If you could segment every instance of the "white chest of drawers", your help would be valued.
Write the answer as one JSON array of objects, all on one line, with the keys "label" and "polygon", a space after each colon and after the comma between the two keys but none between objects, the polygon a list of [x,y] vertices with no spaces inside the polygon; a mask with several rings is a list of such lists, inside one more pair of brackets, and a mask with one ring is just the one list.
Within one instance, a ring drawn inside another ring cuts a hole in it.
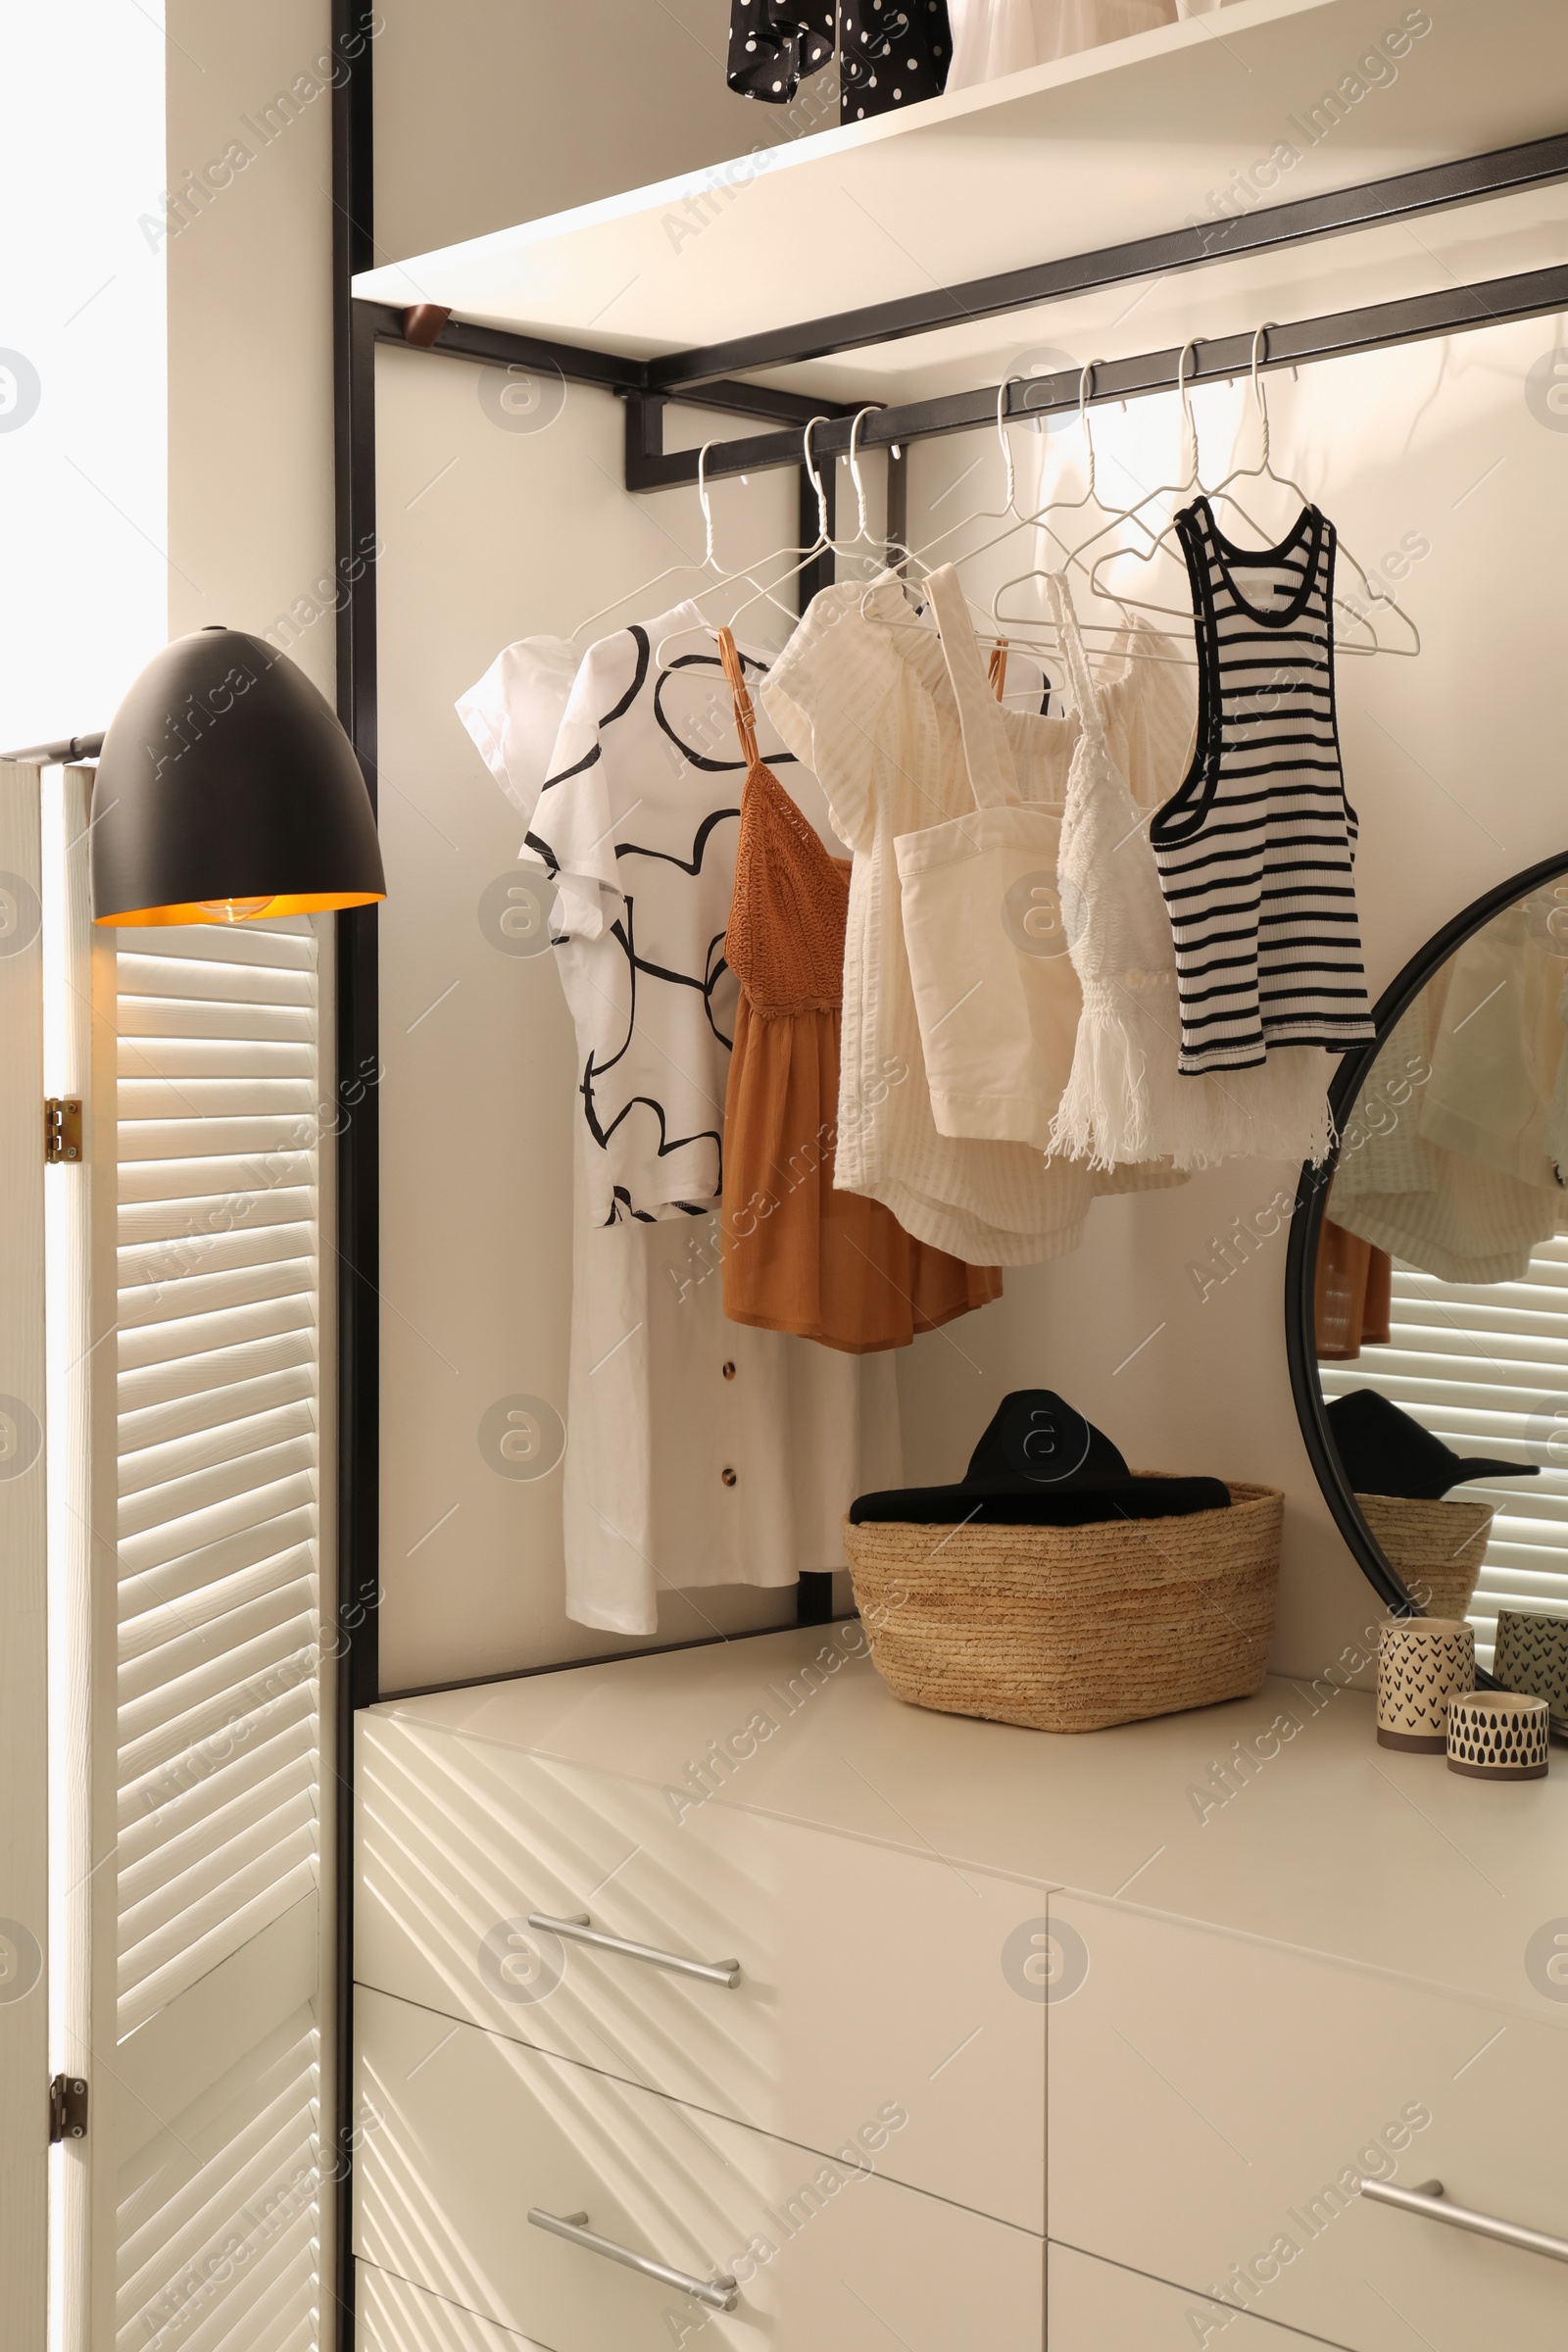
[{"label": "white chest of drawers", "polygon": [[1488,1788],[1374,1747],[1367,1700],[1273,1684],[1258,1700],[1072,1740],[935,1716],[892,1701],[845,1625],[390,1703],[360,1718],[358,1915],[361,2352],[633,2352],[686,2342],[816,2352],[982,2340],[994,2352],[1140,2352],[1224,2341],[1230,2352],[1324,2340],[1359,2352],[1556,2344],[1568,2336],[1568,2267],[1359,2196],[1368,2175],[1413,2187],[1440,2177],[1451,2201],[1568,2236],[1568,2003],[1542,1962],[1557,1913],[1568,1952],[1568,1781]]}]

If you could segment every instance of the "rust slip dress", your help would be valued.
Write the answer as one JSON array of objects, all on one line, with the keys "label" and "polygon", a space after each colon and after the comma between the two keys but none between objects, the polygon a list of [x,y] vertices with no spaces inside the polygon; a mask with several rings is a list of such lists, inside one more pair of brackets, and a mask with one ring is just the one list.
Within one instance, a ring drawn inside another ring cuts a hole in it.
[{"label": "rust slip dress", "polygon": [[[851,861],[835,859],[758,753],[753,710],[735,642],[726,628],[718,642],[747,766],[725,956],[741,986],[726,1095],[721,1219],[723,1309],[732,1321],[798,1335],[855,1354],[892,1348],[1002,1296],[1000,1268],[972,1267],[908,1236],[882,1202],[834,1189],[844,954]],[[924,1082],[923,1073],[896,1066],[882,1073],[878,1088]],[[860,1116],[875,1119],[878,1102],[860,1105]]]}]

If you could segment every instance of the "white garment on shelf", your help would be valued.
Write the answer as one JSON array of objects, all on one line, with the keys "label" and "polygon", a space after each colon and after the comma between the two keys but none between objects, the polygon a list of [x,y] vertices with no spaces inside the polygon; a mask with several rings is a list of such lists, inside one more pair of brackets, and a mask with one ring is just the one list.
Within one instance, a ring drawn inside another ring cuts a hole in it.
[{"label": "white garment on shelf", "polygon": [[1525,1279],[1535,1244],[1558,1231],[1562,1204],[1545,1188],[1533,1186],[1455,1154],[1440,1152],[1440,1181],[1429,1191],[1402,1194],[1333,1191],[1330,1211],[1335,1222],[1396,1257],[1449,1283],[1483,1284]]},{"label": "white garment on shelf", "polygon": [[1181,0],[948,0],[954,51],[945,87],[951,92],[1176,22],[1179,16],[1201,12],[1201,5],[1183,5]]},{"label": "white garment on shelf", "polygon": [[1070,1068],[1083,999],[1060,926],[1055,887],[1060,826],[1060,805],[1022,800],[1005,719],[982,664],[964,595],[951,564],[932,572],[924,585],[938,625],[959,719],[971,807],[951,821],[895,838],[902,920],[935,1126],[942,1135],[1048,1146],[1054,1112]]},{"label": "white garment on shelf", "polygon": [[1421,1138],[1418,1123],[1422,1093],[1432,1077],[1432,989],[1429,984],[1411,1004],[1391,1032],[1344,1125],[1334,1178],[1334,1199],[1354,1193],[1387,1195],[1436,1192],[1442,1172],[1440,1152]]},{"label": "white garment on shelf", "polygon": [[[1439,1279],[1451,1283],[1485,1284],[1525,1278],[1534,1245],[1553,1234],[1564,1223],[1568,1198],[1554,1182],[1533,1183],[1434,1143],[1425,1135],[1426,1100],[1438,1064],[1432,1030],[1451,1034],[1454,1022],[1462,1022],[1455,1044],[1476,1024],[1453,1006],[1457,963],[1446,966],[1406,1010],[1388,1038],[1347,1120],[1326,1212],[1338,1225]],[[1471,1006],[1480,1001],[1471,989],[1462,1000]]]},{"label": "white garment on shelf", "polygon": [[1562,965],[1535,945],[1524,906],[1504,908],[1464,944],[1455,956],[1419,1118],[1420,1132],[1429,1143],[1536,1185],[1556,1184],[1546,1138],[1547,1116],[1557,1074],[1543,1052],[1546,1025],[1560,1037],[1554,1000]]},{"label": "white garment on shelf", "polygon": [[[929,615],[917,620],[897,577],[886,572],[870,585],[844,583],[820,593],[760,688],[763,706],[792,750],[811,767],[827,794],[835,829],[854,852],[846,950],[836,1185],[883,1200],[909,1234],[971,1264],[1021,1265],[1060,1256],[1077,1247],[1091,1200],[1099,1193],[1145,1189],[1181,1180],[1154,1166],[1099,1173],[1063,1160],[1047,1162],[1031,1145],[942,1136],[934,1119],[900,912],[896,839],[973,811],[959,719],[938,632]],[[1153,726],[1128,676],[1111,681],[1104,695],[1106,724],[1152,804],[1173,788],[1192,733],[1192,680],[1185,669],[1165,668],[1166,692],[1183,697],[1181,723]],[[1022,801],[1058,807],[1077,722],[1002,709]]]},{"label": "white garment on shelf", "polygon": [[[1058,875],[1066,937],[1082,987],[1083,1004],[1071,1068],[1051,1134],[1052,1149],[1104,1168],[1169,1158],[1178,1169],[1200,1168],[1237,1155],[1323,1160],[1331,1141],[1327,1057],[1316,1048],[1281,1049],[1249,1069],[1187,1077],[1179,1069],[1181,1028],[1174,942],[1147,824],[1110,745],[1102,701],[1087,661],[1067,582],[1053,572],[1047,582],[1074,704],[1082,723],[1067,781]],[[1171,655],[1175,646],[1160,638],[1153,649]]]},{"label": "white garment on shelf", "polygon": [[[902,1485],[896,1367],[892,1355],[854,1356],[723,1320],[716,1218],[710,1212],[673,1221],[606,1223],[600,1158],[578,1102],[573,1107],[572,1309],[563,1500],[566,1613],[576,1622],[636,1637],[657,1633],[659,1592],[734,1584],[784,1587],[802,1573],[845,1566],[840,1521],[857,1494]],[[565,763],[552,757],[571,685],[564,640],[530,639],[509,649],[458,709],[502,789],[529,820],[546,775]],[[817,827],[826,830],[826,804],[813,780],[784,759],[781,772]],[[723,726],[710,736],[704,699],[700,757],[727,760],[737,751],[726,688],[720,710]],[[644,630],[652,652],[690,608]]]},{"label": "white garment on shelf", "polygon": [[456,702],[457,711],[498,784],[527,823],[531,821],[579,662],[578,650],[568,641],[546,635],[522,639],[503,650],[481,679]]}]

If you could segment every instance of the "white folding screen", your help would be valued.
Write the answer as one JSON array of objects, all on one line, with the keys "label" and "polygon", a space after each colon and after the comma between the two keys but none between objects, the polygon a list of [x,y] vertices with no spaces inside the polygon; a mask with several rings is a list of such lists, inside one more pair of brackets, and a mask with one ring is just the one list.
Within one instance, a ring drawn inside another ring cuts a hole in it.
[{"label": "white folding screen", "polygon": [[48,2263],[48,1888],[46,1638],[45,1297],[40,822],[38,769],[0,763],[0,2307],[7,2343],[41,2347],[45,2340]]},{"label": "white folding screen", "polygon": [[320,2341],[321,1802],[321,1296],[322,1055],[318,936],[309,921],[118,933],[118,1526],[114,1945],[114,2008],[115,2328],[95,2329],[98,2347],[178,2344],[181,2352],[301,2352]]},{"label": "white folding screen", "polygon": [[[45,1183],[48,1477],[51,2071],[99,2088],[93,2051],[94,1967],[113,1960],[99,1924],[114,1896],[112,1808],[102,1800],[113,1787],[113,1684],[93,1660],[112,1657],[114,1645],[115,1356],[113,987],[115,966],[111,935],[91,926],[89,862],[91,769],[47,770],[42,777],[44,1083],[48,1096],[81,1105],[80,1149],[51,1164]],[[62,2142],[53,2182],[51,2352],[89,2352],[91,2306],[86,2261],[100,2150],[94,2100],[86,2139]]]}]

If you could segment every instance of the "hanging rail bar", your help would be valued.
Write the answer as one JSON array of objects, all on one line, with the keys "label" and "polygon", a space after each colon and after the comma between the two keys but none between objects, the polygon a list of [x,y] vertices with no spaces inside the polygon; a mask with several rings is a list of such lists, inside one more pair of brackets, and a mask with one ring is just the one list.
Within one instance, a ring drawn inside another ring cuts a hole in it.
[{"label": "hanging rail bar", "polygon": [[411,345],[406,342],[403,309],[356,299],[354,309],[370,326],[375,341],[392,343],[402,348],[457,357],[503,368],[518,367],[614,390],[647,389],[646,364],[617,355],[449,318],[430,344]]},{"label": "hanging rail bar", "polygon": [[[1264,367],[1278,368],[1482,327],[1568,309],[1568,265],[1270,327]],[[860,448],[881,447],[996,424],[1000,387],[991,386],[882,409],[866,416],[858,435]],[[1092,396],[1097,403],[1172,390],[1180,354],[1173,348],[1097,366]],[[696,452],[658,453],[654,445],[658,416],[647,416],[627,436],[627,489],[646,491],[696,481]],[[800,435],[780,433],[710,444],[706,464],[707,479],[801,464]],[[1074,369],[1009,384],[1002,414],[1014,420],[1078,409],[1081,371]],[[1193,345],[1186,374],[1189,383],[1241,375],[1250,370],[1253,337],[1250,332]],[[823,459],[848,451],[852,419],[846,414],[817,427],[813,451]],[[662,408],[662,397],[646,402],[649,412]]]},{"label": "hanging rail bar", "polygon": [[[430,341],[408,342],[403,310],[379,303],[356,302],[355,309],[368,321],[374,341],[506,368],[517,368],[622,393],[643,394],[649,391],[648,362],[449,318]],[[714,379],[704,383],[695,405],[710,410],[804,426],[813,416],[853,416],[852,407],[772,387]]]},{"label": "hanging rail bar", "polygon": [[819,358],[1027,308],[1075,294],[1444,210],[1568,176],[1568,133],[1233,216],[1190,222],[1175,230],[782,328],[767,330],[647,362],[647,389],[667,393],[688,389],[710,377]]},{"label": "hanging rail bar", "polygon": [[97,759],[103,749],[104,735],[96,733],[0,753],[0,763],[18,762],[44,765],[63,764]]}]

